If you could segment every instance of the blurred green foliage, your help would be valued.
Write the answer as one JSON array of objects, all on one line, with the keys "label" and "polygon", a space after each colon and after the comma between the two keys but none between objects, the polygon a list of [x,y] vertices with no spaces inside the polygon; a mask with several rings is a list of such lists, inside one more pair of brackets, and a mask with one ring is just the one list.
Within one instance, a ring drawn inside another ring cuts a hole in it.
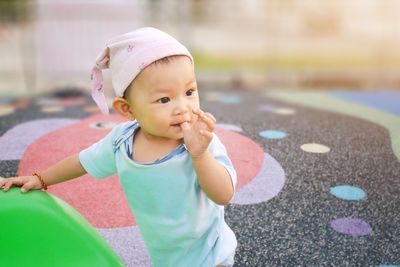
[{"label": "blurred green foliage", "polygon": [[27,19],[28,15],[29,1],[25,0],[0,0],[0,22],[7,23],[14,23],[24,21]]},{"label": "blurred green foliage", "polygon": [[361,54],[326,54],[316,53],[292,54],[288,53],[272,54],[240,56],[238,55],[215,55],[199,52],[194,52],[193,54],[196,64],[196,68],[201,70],[220,71],[238,71],[242,70],[261,71],[269,70],[294,71],[308,70],[341,71],[377,69],[400,69],[400,55],[395,55],[384,58],[382,57],[378,59],[369,55]]}]

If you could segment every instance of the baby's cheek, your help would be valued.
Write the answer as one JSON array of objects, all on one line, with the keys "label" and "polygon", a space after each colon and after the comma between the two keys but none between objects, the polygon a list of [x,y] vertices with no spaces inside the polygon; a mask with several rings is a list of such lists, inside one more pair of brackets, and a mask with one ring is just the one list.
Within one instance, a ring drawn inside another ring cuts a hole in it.
[{"label": "baby's cheek", "polygon": [[193,99],[193,106],[192,104],[193,108],[201,109],[200,108],[200,100],[198,95],[196,95]]},{"label": "baby's cheek", "polygon": [[192,114],[191,123],[192,125],[196,123],[198,119],[198,115],[197,115],[193,113]]}]

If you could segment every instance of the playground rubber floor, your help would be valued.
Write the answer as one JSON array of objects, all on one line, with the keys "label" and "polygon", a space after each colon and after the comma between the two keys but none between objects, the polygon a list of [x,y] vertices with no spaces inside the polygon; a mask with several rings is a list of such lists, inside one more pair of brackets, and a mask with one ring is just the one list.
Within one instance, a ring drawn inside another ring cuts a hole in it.
[{"label": "playground rubber floor", "polygon": [[[226,220],[237,236],[238,246],[235,258],[235,266],[400,266],[400,91],[352,91],[348,90],[322,91],[241,91],[215,90],[211,89],[200,91],[202,109],[213,113],[218,122],[216,132],[225,144],[239,175],[237,189],[231,204],[226,207]],[[0,99],[0,176],[5,177],[27,174],[44,169],[50,164],[70,154],[78,152],[108,133],[113,126],[121,120],[117,115],[104,116],[100,114],[89,96],[74,90],[63,90],[54,93],[25,99],[4,98]],[[134,218],[128,207],[116,176],[99,181],[87,176],[50,187],[48,192],[64,200],[80,212],[104,238],[127,266],[151,266],[144,244]]]}]

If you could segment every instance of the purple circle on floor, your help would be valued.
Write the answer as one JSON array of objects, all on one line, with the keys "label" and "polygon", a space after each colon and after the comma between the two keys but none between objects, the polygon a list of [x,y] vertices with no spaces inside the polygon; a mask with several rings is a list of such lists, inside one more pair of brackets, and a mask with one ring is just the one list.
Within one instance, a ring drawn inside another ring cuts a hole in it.
[{"label": "purple circle on floor", "polygon": [[262,104],[264,105],[259,105],[258,108],[259,111],[272,111],[276,109],[274,106],[266,104]]},{"label": "purple circle on floor", "polygon": [[354,236],[359,236],[370,235],[372,232],[372,228],[368,223],[361,219],[355,218],[338,218],[340,219],[332,220],[330,224],[333,229],[338,232],[344,234]]}]

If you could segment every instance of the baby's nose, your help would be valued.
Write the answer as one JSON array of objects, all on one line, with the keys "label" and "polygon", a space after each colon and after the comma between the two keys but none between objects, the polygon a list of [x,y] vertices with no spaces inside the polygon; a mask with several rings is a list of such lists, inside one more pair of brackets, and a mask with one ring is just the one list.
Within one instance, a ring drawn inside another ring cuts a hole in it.
[{"label": "baby's nose", "polygon": [[182,122],[190,122],[192,120],[191,116],[189,112],[183,112],[185,113],[176,114],[175,120],[176,119]]},{"label": "baby's nose", "polygon": [[177,104],[177,105],[175,109],[175,114],[179,115],[184,114],[189,112],[190,110],[189,106],[183,101],[178,103]]}]

